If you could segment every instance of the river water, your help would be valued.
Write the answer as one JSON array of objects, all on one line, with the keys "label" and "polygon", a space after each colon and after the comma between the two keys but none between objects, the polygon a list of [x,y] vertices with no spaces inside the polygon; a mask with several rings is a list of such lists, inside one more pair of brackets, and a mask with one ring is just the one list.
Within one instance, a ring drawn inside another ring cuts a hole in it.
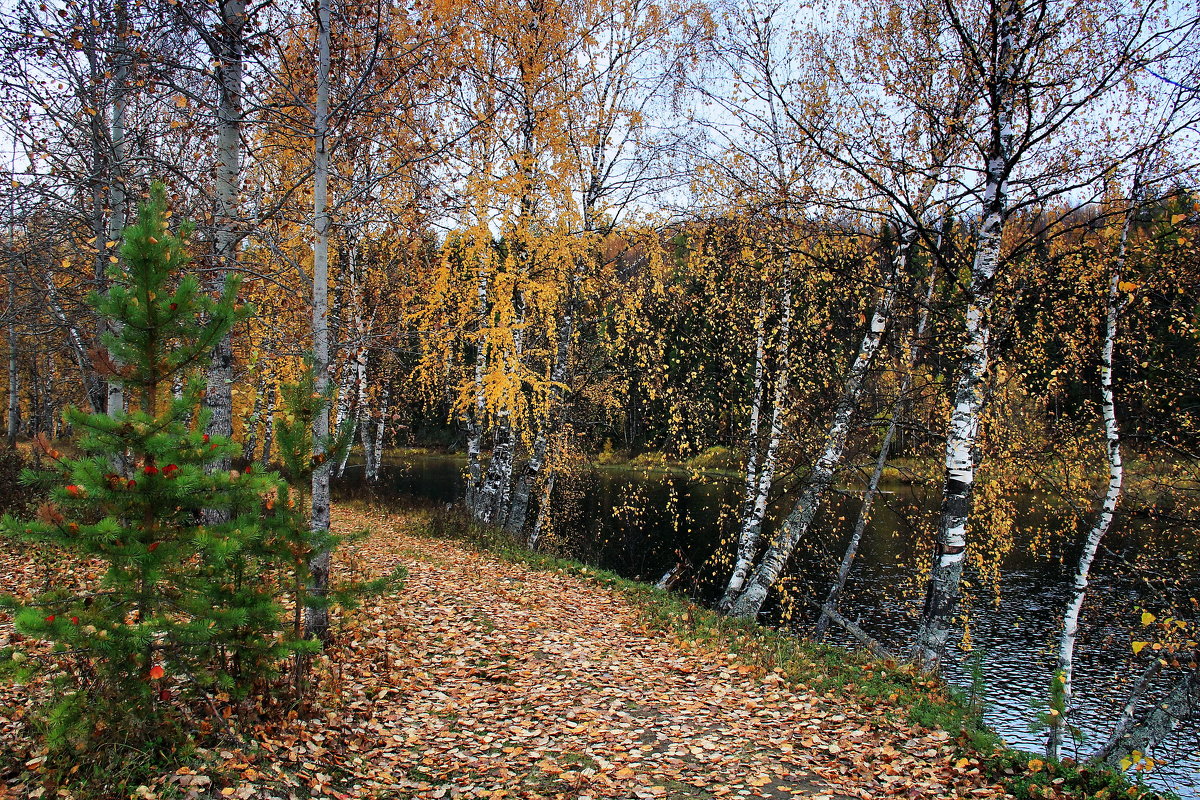
[{"label": "river water", "polygon": [[[1054,505],[1032,496],[1015,499],[1012,509],[1012,547],[1005,555],[986,558],[997,570],[969,571],[968,624],[947,655],[946,678],[965,687],[972,682],[962,662],[968,657],[982,675],[987,722],[1015,747],[1040,753],[1045,735],[1030,731],[1037,699],[1045,697],[1052,672],[1054,645],[1075,562],[1079,536],[1054,535],[1055,531],[1074,530],[1075,522],[1045,509]],[[741,483],[734,477],[595,468],[566,482],[550,545],[575,558],[631,578],[655,581],[684,557],[693,567],[679,589],[708,604],[721,593]],[[1077,751],[1083,755],[1102,740],[1141,667],[1130,646],[1142,607],[1155,608],[1163,588],[1140,577],[1167,578],[1173,592],[1193,597],[1200,586],[1200,551],[1193,533],[1160,523],[1125,519],[1111,532],[1095,565],[1076,655],[1075,685],[1080,711],[1076,720],[1084,738]],[[937,493],[916,485],[891,485],[877,502],[840,609],[884,644],[899,651],[911,640],[921,599],[920,573],[927,560]],[[802,598],[824,594],[862,502],[859,492],[830,492],[820,515],[789,565],[784,598],[765,609],[763,621],[810,632],[814,616]],[[464,496],[463,459],[445,456],[408,455],[387,465],[377,492],[385,499],[454,504]],[[1145,779],[1152,784],[1200,800],[1200,732],[1189,724],[1154,756],[1168,760]],[[349,491],[362,483],[351,467],[341,484]],[[780,519],[790,498],[784,497],[771,517]]]}]

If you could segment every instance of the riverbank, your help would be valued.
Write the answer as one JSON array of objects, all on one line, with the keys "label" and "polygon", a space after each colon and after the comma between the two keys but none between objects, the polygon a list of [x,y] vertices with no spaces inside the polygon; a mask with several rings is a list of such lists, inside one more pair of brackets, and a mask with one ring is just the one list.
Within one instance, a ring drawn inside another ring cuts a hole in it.
[{"label": "riverbank", "polygon": [[[684,477],[692,481],[740,483],[745,478],[740,455],[727,447],[713,446],[687,460],[673,459],[664,453],[652,451],[633,456],[623,452],[606,450],[586,456],[585,466],[600,473],[646,477],[668,475]],[[1200,463],[1165,454],[1154,455],[1134,452],[1125,457],[1124,505],[1131,510],[1150,515],[1163,512],[1162,502],[1172,488],[1183,488],[1185,496],[1200,489]],[[1052,500],[1061,495],[1079,494],[1083,498],[1099,498],[1107,484],[1108,476],[1106,465],[1098,457],[1092,470],[1083,473],[1054,459],[1039,460],[1034,468],[1018,469],[1005,480],[1011,490],[1045,495]],[[944,468],[939,457],[893,457],[881,473],[881,485],[892,488],[917,485],[940,487]],[[385,463],[402,464],[415,459],[442,459],[466,465],[466,454],[436,449],[412,447],[389,449],[384,456]],[[846,463],[835,484],[837,488],[852,492],[862,491],[874,465],[874,456],[870,454],[857,463]]]}]

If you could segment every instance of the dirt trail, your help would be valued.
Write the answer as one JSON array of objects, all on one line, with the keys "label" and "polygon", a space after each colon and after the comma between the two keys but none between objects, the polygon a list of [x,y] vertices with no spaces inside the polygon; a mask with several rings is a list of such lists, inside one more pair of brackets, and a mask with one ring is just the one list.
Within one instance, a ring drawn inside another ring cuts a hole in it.
[{"label": "dirt trail", "polygon": [[324,780],[351,796],[635,798],[783,797],[984,797],[1004,794],[982,783],[971,762],[954,764],[948,735],[886,721],[883,711],[807,694],[804,688],[738,664],[731,656],[691,648],[643,629],[635,609],[618,593],[578,577],[537,571],[443,541],[413,537],[401,518],[340,509],[334,525],[343,530],[371,526],[372,537],[356,546],[350,567],[371,573],[403,563],[410,572],[401,591],[366,604],[359,623],[342,632],[322,694],[333,711],[324,719],[300,724],[298,735],[264,743],[314,777],[319,792]]}]

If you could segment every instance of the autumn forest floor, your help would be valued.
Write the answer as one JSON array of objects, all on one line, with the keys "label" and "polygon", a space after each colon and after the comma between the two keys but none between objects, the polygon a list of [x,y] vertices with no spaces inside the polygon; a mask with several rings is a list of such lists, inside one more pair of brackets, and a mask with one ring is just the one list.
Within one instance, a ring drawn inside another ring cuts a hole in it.
[{"label": "autumn forest floor", "polygon": [[[896,693],[871,702],[861,691],[896,667],[859,663],[854,674],[859,685],[839,688],[817,678],[823,669],[814,662],[810,678],[738,652],[736,631],[712,631],[709,637],[681,633],[701,611],[672,611],[673,621],[664,625],[655,604],[666,597],[644,588],[641,600],[616,581],[582,567],[556,568],[551,561],[534,566],[424,533],[428,520],[421,512],[392,514],[377,510],[339,507],[334,524],[343,531],[367,527],[372,531],[343,558],[344,568],[363,574],[380,573],[402,563],[409,570],[403,586],[342,617],[335,643],[317,664],[318,688],[314,710],[252,725],[244,736],[198,750],[191,765],[140,788],[135,797],[254,797],[704,798],[717,797],[1005,797],[946,731],[912,725]],[[21,687],[5,687],[0,698],[0,744],[7,761],[37,759],[36,751],[16,752]],[[0,795],[36,796],[36,777],[9,768]]]}]

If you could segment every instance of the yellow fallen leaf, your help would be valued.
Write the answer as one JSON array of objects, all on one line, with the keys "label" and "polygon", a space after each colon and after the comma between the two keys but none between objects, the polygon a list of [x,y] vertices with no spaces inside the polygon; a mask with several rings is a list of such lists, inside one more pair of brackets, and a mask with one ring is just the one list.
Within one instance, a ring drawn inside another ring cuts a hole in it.
[{"label": "yellow fallen leaf", "polygon": [[1149,625],[1155,621],[1156,619],[1155,615],[1148,611],[1144,611],[1141,616],[1141,624],[1144,626]]},{"label": "yellow fallen leaf", "polygon": [[1135,654],[1140,653],[1143,648],[1150,643],[1143,641],[1134,641],[1132,644],[1132,649]]}]

